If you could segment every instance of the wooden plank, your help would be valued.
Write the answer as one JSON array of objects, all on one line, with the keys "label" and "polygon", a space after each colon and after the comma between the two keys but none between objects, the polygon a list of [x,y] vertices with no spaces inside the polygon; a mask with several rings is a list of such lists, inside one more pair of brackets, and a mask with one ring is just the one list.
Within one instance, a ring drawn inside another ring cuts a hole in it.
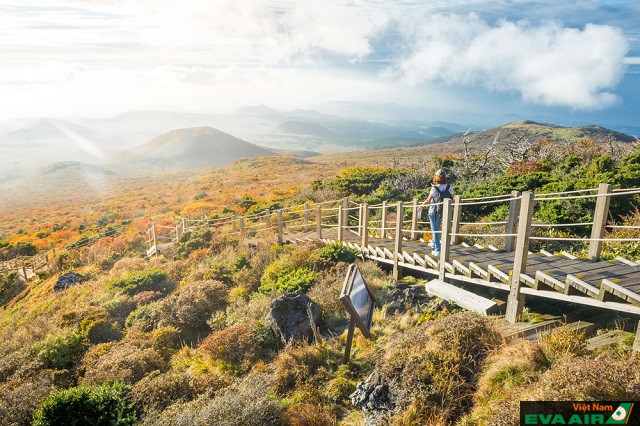
[{"label": "wooden plank", "polygon": [[465,275],[470,277],[471,276],[471,272],[469,268],[459,261],[457,260],[453,260],[452,263],[455,268],[459,271]]},{"label": "wooden plank", "polygon": [[638,268],[636,267],[640,266],[636,263],[625,258],[621,256],[616,256],[616,260],[620,261],[620,262],[630,266]]},{"label": "wooden plank", "polygon": [[536,271],[535,276],[537,281],[543,282],[553,288],[559,291],[564,293],[565,289],[565,283],[554,278],[548,275],[541,271]]},{"label": "wooden plank", "polygon": [[609,346],[614,344],[618,342],[626,336],[626,332],[622,330],[613,330],[608,332],[592,338],[586,341],[587,349],[594,350],[605,346]]},{"label": "wooden plank", "polygon": [[473,274],[475,274],[486,280],[488,280],[489,275],[488,272],[473,262],[469,262],[469,268],[473,276]]},{"label": "wooden plank", "polygon": [[506,273],[502,271],[497,267],[493,265],[487,265],[487,269],[490,274],[494,276],[499,280],[507,284],[510,280],[510,276]]},{"label": "wooden plank", "polygon": [[484,315],[488,315],[496,310],[498,306],[497,303],[492,300],[479,296],[471,292],[462,289],[451,284],[446,283],[438,279],[435,279],[428,282],[425,286],[427,293],[441,298],[454,303],[464,308]]},{"label": "wooden plank", "polygon": [[572,254],[565,251],[561,251],[561,254],[566,257],[570,259],[577,259],[577,257]]},{"label": "wooden plank", "polygon": [[568,274],[565,281],[566,285],[565,290],[565,294],[569,294],[570,287],[574,288],[579,291],[588,295],[595,298],[598,298],[600,289],[593,286],[574,276],[575,275]]},{"label": "wooden plank", "polygon": [[561,301],[569,303],[573,303],[621,312],[630,313],[636,315],[640,315],[640,307],[625,303],[613,302],[597,300],[588,296],[568,295],[555,291],[551,291],[522,287],[521,292],[527,295],[529,295]]},{"label": "wooden plank", "polygon": [[413,253],[414,262],[422,266],[426,266],[426,261],[423,257],[416,253]]},{"label": "wooden plank", "polygon": [[554,254],[542,249],[541,248],[540,253],[546,256],[550,257],[554,256]]},{"label": "wooden plank", "polygon": [[425,255],[424,258],[427,264],[428,263],[432,268],[437,269],[438,269],[439,263],[438,265],[438,260],[428,255]]},{"label": "wooden plank", "polygon": [[602,288],[623,299],[628,301],[636,306],[640,306],[640,295],[607,279],[602,279]]}]

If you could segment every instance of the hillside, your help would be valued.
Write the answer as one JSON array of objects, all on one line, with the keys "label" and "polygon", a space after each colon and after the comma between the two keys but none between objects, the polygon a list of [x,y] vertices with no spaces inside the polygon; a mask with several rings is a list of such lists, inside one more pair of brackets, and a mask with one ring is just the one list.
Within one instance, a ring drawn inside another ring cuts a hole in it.
[{"label": "hillside", "polygon": [[[302,159],[282,156],[241,159],[220,168],[171,171],[134,175],[79,163],[54,164],[39,174],[59,189],[0,206],[0,254],[29,249],[61,248],[111,232],[96,244],[56,256],[50,268],[26,283],[13,272],[0,275],[0,417],[2,424],[28,424],[80,397],[70,415],[127,416],[120,424],[170,425],[270,425],[455,424],[466,425],[517,424],[518,400],[637,400],[640,396],[640,358],[632,353],[633,334],[618,329],[609,347],[589,347],[586,335],[568,326],[553,334],[537,336],[538,343],[508,339],[495,320],[463,311],[455,305],[425,294],[421,279],[409,277],[399,284],[377,263],[357,259],[355,253],[341,245],[277,244],[274,235],[247,218],[252,240],[230,237],[216,227],[201,227],[201,219],[255,214],[308,201],[334,200],[347,195],[357,202],[406,201],[423,196],[438,158],[415,156],[416,152],[448,155],[447,144],[406,149],[407,157],[423,163],[419,171],[409,171],[399,162],[406,150],[385,150],[366,154],[390,163],[391,167],[354,167],[347,156]],[[606,179],[616,187],[640,186],[639,152],[608,160],[593,150],[578,160],[546,157],[529,170],[496,168],[492,174],[460,179],[455,190],[466,197],[505,193],[506,189],[553,191],[589,187]],[[347,264],[355,261],[376,297],[371,340],[356,331],[350,364],[342,365],[348,316],[339,299]],[[310,304],[319,334],[286,345],[273,322],[273,306],[281,306],[284,294]],[[157,257],[146,257],[146,231],[153,221],[159,230],[175,227],[184,217],[196,225]],[[577,200],[561,210],[553,203],[536,209],[548,220],[576,222],[594,207]],[[619,196],[612,211],[614,223],[639,224],[638,201],[622,202]],[[610,243],[605,250],[608,259],[619,255],[639,260],[639,249]],[[500,221],[505,210],[479,205],[473,214]],[[603,322],[603,330],[636,326],[617,315]],[[543,318],[531,308],[522,327],[530,327]],[[80,185],[87,175],[99,176],[104,185]],[[95,411],[96,400],[117,408]],[[449,169],[456,172],[461,165],[452,160]],[[580,246],[552,246],[563,251]],[[570,235],[540,230],[545,235]]]},{"label": "hillside", "polygon": [[218,167],[232,162],[241,158],[268,156],[276,155],[274,151],[252,144],[210,127],[197,127],[192,128],[173,130],[129,151],[125,157],[125,162],[140,164],[156,167],[174,169],[192,169]]}]

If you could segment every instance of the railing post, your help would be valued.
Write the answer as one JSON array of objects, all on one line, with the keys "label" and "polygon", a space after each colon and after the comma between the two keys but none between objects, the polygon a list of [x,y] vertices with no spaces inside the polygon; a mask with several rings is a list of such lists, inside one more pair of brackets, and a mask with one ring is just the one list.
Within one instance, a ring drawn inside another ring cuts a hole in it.
[{"label": "railing post", "polygon": [[271,214],[270,209],[266,209],[265,214],[265,216],[266,230],[270,230],[271,226]]},{"label": "railing post", "polygon": [[349,205],[349,201],[348,197],[344,197],[343,199],[342,206],[343,207],[342,214],[343,218],[342,216],[343,222],[342,220],[343,227],[348,227],[348,215],[349,209],[348,211]]},{"label": "railing post", "polygon": [[239,232],[241,236],[243,236],[245,231],[244,222],[244,217],[240,216],[242,217],[239,217]]},{"label": "railing post", "polygon": [[412,207],[411,232],[411,239],[416,241],[417,237],[417,227],[418,217],[417,213],[418,205],[418,199],[414,197]]},{"label": "railing post", "polygon": [[381,233],[381,237],[382,239],[386,239],[386,235],[387,235],[386,231],[387,225],[387,202],[386,200],[382,202],[381,217],[381,226],[382,230]]},{"label": "railing post", "polygon": [[402,234],[403,217],[404,209],[403,202],[399,201],[397,205],[397,215],[395,235],[394,254],[393,273],[393,277],[395,280],[399,279],[402,271],[399,265],[399,257],[402,253]]},{"label": "railing post", "polygon": [[158,256],[158,252],[156,234],[156,225],[154,221],[152,224],[152,238],[153,246],[156,258]]},{"label": "railing post", "polygon": [[368,231],[369,209],[368,204],[364,203],[361,208],[362,225],[361,230],[361,242],[363,254],[367,248],[368,244]]},{"label": "railing post", "polygon": [[[506,227],[506,234],[514,234],[516,230],[516,226],[518,218],[518,214],[520,207],[520,201],[521,191],[511,191],[511,199],[509,202],[509,209]],[[507,236],[505,240],[505,251],[510,252],[514,251],[515,245],[515,236]]]},{"label": "railing post", "polygon": [[460,195],[455,195],[453,199],[454,204],[453,205],[453,211],[451,225],[451,233],[452,235],[450,240],[452,245],[456,245],[460,243],[460,238],[459,234],[461,217],[461,212],[462,208],[461,203],[462,199]]},{"label": "railing post", "polygon": [[209,224],[207,222],[207,218],[205,214],[203,214],[202,217],[202,221],[203,225],[207,226],[205,225]]},{"label": "railing post", "polygon": [[453,212],[452,203],[452,199],[446,197],[443,201],[443,214],[441,226],[441,235],[435,235],[434,238],[440,238],[441,244],[439,264],[439,280],[444,281],[445,279],[446,270],[445,265],[449,260],[451,241],[451,232]]},{"label": "railing post", "polygon": [[588,259],[592,261],[598,261],[600,257],[602,248],[602,241],[596,241],[592,239],[602,239],[604,235],[605,227],[608,214],[611,197],[606,195],[612,192],[612,184],[600,183],[598,190],[598,196],[595,209],[590,244],[589,243]]},{"label": "railing post", "polygon": [[320,205],[317,207],[316,228],[317,233],[317,237],[320,241],[322,238],[322,208]]},{"label": "railing post", "polygon": [[304,204],[303,222],[304,228],[304,232],[308,232],[309,230],[309,213],[308,204],[306,201]]},{"label": "railing post", "polygon": [[529,238],[531,227],[534,203],[534,193],[525,190],[522,195],[519,214],[517,238],[514,258],[513,271],[511,276],[510,291],[507,302],[506,315],[506,320],[511,323],[515,323],[521,315],[524,302],[524,295],[520,294],[521,275],[526,269],[529,245]]},{"label": "railing post", "polygon": [[282,214],[282,210],[278,210],[277,213],[277,239],[278,243],[282,244],[283,242],[283,227]]},{"label": "railing post", "polygon": [[345,211],[342,205],[341,204],[338,208],[338,241],[342,242],[343,240],[343,232],[344,220],[344,216],[343,212]]},{"label": "railing post", "polygon": [[357,233],[361,238],[362,236],[362,226],[363,208],[363,204],[360,204],[358,210],[358,220]]},{"label": "railing post", "polygon": [[232,233],[235,233],[236,231],[236,215],[234,214],[231,219],[232,225]]}]

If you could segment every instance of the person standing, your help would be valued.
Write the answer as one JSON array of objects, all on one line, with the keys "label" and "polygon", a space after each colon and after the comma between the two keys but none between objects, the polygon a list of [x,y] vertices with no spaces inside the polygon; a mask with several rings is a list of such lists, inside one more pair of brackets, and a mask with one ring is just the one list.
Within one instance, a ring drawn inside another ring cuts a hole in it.
[{"label": "person standing", "polygon": [[419,209],[420,211],[425,204],[429,204],[429,209],[428,213],[432,234],[432,239],[428,246],[435,248],[431,254],[435,256],[439,256],[441,247],[441,232],[443,205],[442,203],[445,198],[453,198],[454,191],[452,185],[447,182],[447,176],[445,171],[441,169],[436,171],[433,178],[433,184],[427,200],[420,205]]}]

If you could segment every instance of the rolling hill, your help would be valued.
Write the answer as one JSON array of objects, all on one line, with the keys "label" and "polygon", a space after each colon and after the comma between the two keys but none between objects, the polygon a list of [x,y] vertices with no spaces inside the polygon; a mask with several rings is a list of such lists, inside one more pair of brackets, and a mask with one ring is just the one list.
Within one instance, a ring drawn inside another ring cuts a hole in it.
[{"label": "rolling hill", "polygon": [[170,131],[150,141],[127,152],[125,156],[125,162],[169,169],[193,169],[217,167],[227,164],[241,158],[257,157],[278,155],[276,152],[250,143],[210,127],[196,127]]}]

